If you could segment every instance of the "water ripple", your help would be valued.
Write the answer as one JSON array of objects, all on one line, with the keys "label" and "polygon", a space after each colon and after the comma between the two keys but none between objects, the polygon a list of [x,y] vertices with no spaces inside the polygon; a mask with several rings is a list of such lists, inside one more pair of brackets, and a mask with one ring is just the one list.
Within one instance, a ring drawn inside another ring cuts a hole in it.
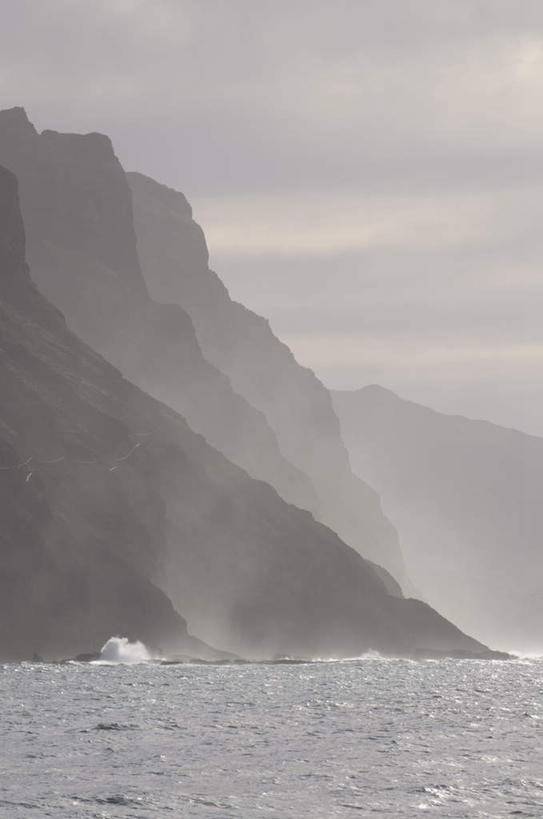
[{"label": "water ripple", "polygon": [[4,819],[50,816],[60,819],[189,817],[287,819],[381,815],[401,819],[425,815],[456,819],[494,819],[543,816],[541,717],[543,710],[543,662],[397,661],[372,658],[346,662],[213,665],[88,665],[3,664],[0,668],[0,771],[0,816]]}]

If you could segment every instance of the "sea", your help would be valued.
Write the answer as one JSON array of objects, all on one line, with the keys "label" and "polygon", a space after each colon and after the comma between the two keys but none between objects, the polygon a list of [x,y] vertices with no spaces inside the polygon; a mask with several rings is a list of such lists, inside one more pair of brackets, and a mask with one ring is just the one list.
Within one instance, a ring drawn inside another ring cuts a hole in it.
[{"label": "sea", "polygon": [[543,817],[543,659],[530,658],[507,661],[386,659],[375,655],[347,661],[285,661],[265,663],[164,663],[151,659],[144,649],[121,647],[96,663],[22,663],[0,665],[0,816],[7,819],[188,817],[215,818],[386,817]]}]

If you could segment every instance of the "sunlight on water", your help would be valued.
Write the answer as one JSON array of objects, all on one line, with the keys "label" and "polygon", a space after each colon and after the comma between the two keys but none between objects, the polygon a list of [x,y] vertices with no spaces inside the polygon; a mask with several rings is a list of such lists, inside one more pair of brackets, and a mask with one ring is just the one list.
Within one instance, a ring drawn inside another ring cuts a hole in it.
[{"label": "sunlight on water", "polygon": [[396,660],[371,657],[345,662],[165,665],[143,661],[145,648],[116,637],[108,641],[106,656],[118,658],[112,662],[53,664],[25,663],[0,666],[0,770],[8,774],[0,782],[0,817],[27,819],[49,815],[59,819],[196,817],[200,819],[295,819],[382,815],[396,819],[411,819],[420,815],[451,819],[494,819],[543,816],[541,720],[543,713],[543,665],[541,661]]}]

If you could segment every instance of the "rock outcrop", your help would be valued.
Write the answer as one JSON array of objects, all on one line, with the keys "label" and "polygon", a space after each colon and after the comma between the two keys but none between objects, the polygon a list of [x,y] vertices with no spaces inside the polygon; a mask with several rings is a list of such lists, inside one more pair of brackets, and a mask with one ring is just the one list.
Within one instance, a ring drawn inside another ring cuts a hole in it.
[{"label": "rock outcrop", "polygon": [[423,598],[479,638],[509,650],[543,651],[543,439],[485,422],[439,413],[401,398],[378,386],[369,386],[358,391],[333,393],[334,401],[355,470],[380,491],[386,511],[400,529],[409,573]]},{"label": "rock outcrop", "polygon": [[157,303],[150,298],[140,268],[133,223],[131,195],[127,180],[108,138],[100,134],[63,134],[52,131],[37,132],[21,107],[0,112],[0,163],[17,174],[27,237],[27,251],[33,277],[41,292],[59,308],[74,331],[139,386],[182,413],[194,430],[204,435],[209,442],[256,477],[268,481],[291,500],[308,509],[316,508],[317,500],[309,479],[282,457],[277,441],[264,415],[233,390],[227,378],[202,356],[189,315],[178,305]]},{"label": "rock outcrop", "polygon": [[311,479],[319,498],[317,516],[364,556],[382,565],[405,585],[406,579],[396,531],[383,514],[377,493],[352,473],[328,391],[310,370],[299,365],[287,346],[274,335],[267,321],[231,299],[225,286],[209,267],[206,243],[202,229],[193,219],[191,208],[183,195],[140,174],[129,173],[128,178],[132,189],[136,232],[143,274],[152,296],[159,301],[182,305],[192,319],[204,356],[228,376],[235,390],[265,414],[287,459]]},{"label": "rock outcrop", "polygon": [[120,632],[171,653],[194,653],[193,644],[177,611],[183,611],[192,630],[227,649],[255,657],[282,654],[331,656],[354,655],[370,649],[399,654],[434,652],[485,654],[485,649],[423,603],[389,595],[376,569],[307,512],[285,503],[269,485],[253,479],[195,434],[180,416],[124,379],[120,372],[77,338],[67,327],[60,312],[48,303],[32,284],[24,258],[23,228],[17,206],[15,179],[10,172],[0,170],[0,508],[3,512],[0,533],[0,658],[13,659],[37,654],[49,658],[95,651],[112,634]]}]

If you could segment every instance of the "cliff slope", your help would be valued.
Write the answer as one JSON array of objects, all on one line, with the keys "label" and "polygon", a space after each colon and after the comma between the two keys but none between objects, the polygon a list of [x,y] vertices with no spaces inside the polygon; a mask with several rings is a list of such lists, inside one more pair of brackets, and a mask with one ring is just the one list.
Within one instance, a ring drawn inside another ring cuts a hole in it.
[{"label": "cliff slope", "polygon": [[[166,597],[149,579],[162,535],[156,525],[162,513],[160,500],[150,492],[144,470],[131,490],[116,477],[116,458],[133,445],[129,429],[101,408],[108,387],[121,377],[69,333],[60,313],[44,301],[31,282],[24,260],[24,232],[18,208],[16,179],[10,172],[0,169],[0,660],[30,658],[35,651],[46,658],[73,656],[83,650],[98,651],[110,635],[122,634],[158,649],[163,643],[194,656],[212,656],[205,646],[187,635],[186,624]],[[90,402],[85,395],[99,378],[99,391]],[[146,498],[146,505],[138,508],[138,495]]]},{"label": "cliff slope", "polygon": [[141,273],[133,224],[131,195],[127,180],[108,138],[100,134],[74,135],[48,131],[38,134],[21,107],[0,112],[0,162],[18,176],[27,240],[27,252],[33,278],[43,294],[62,310],[71,329],[136,383],[183,414],[194,430],[256,477],[266,480],[304,508],[315,508],[316,497],[308,479],[282,457],[276,438],[264,416],[233,390],[227,378],[202,356],[190,317],[179,305],[155,303],[149,296]]},{"label": "cliff slope", "polygon": [[310,477],[320,499],[316,515],[363,555],[384,566],[403,584],[406,580],[396,532],[383,515],[377,493],[352,473],[328,391],[310,370],[299,365],[287,346],[274,335],[267,321],[231,299],[225,286],[209,267],[207,247],[202,229],[193,219],[191,207],[183,195],[140,174],[128,173],[132,190],[136,232],[143,274],[152,296],[159,301],[183,305],[193,321],[203,354],[228,376],[235,390],[265,414],[287,459]]},{"label": "cliff slope", "polygon": [[326,656],[354,655],[370,648],[397,654],[428,652],[485,652],[485,647],[468,637],[422,602],[389,596],[376,569],[308,513],[286,504],[268,484],[254,480],[215,450],[175,412],[139,390],[68,330],[61,314],[45,300],[31,282],[24,258],[24,236],[13,174],[0,170],[0,489],[1,531],[0,657],[29,657],[34,651],[53,657],[96,648],[117,630],[167,651],[191,650],[193,643],[165,593],[186,616],[191,629],[224,647],[258,657],[283,653]]},{"label": "cliff slope", "polygon": [[543,440],[514,430],[458,416],[449,416],[405,400],[380,387],[370,386],[354,392],[337,392],[332,394],[355,470],[381,492],[385,509],[402,533],[402,541],[410,574],[424,598],[480,638],[508,649],[539,651],[543,650],[543,503]]}]

